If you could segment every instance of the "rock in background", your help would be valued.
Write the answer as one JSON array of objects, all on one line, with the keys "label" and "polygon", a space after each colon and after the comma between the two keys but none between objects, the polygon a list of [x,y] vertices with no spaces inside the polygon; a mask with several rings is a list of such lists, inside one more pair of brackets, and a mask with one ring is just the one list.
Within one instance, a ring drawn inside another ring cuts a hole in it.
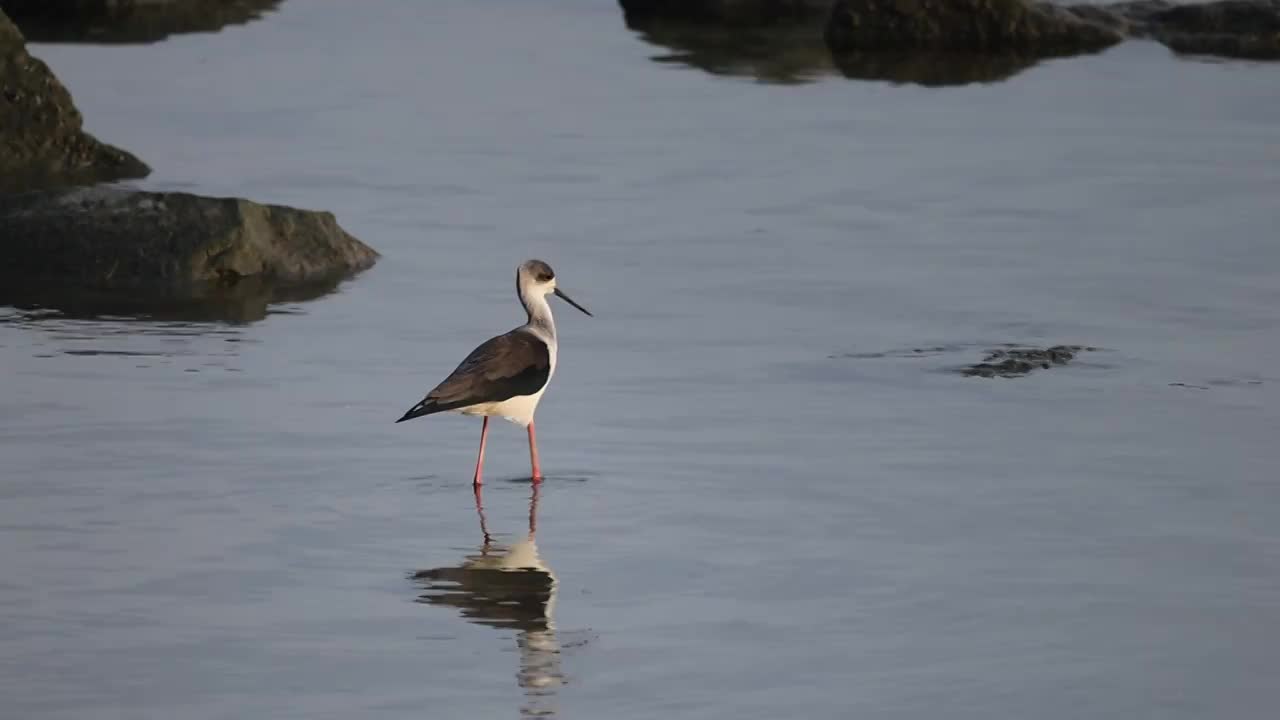
[{"label": "rock in background", "polygon": [[151,172],[147,165],[130,153],[99,141],[82,129],[82,118],[69,93],[44,63],[27,53],[24,37],[6,16],[0,11],[0,161],[0,192],[36,187],[141,177]]},{"label": "rock in background", "polygon": [[5,231],[0,246],[0,281],[17,285],[124,292],[133,297],[184,298],[230,289],[247,280],[273,287],[295,287],[342,277],[373,265],[379,254],[343,230],[331,213],[260,204],[237,198],[211,198],[181,193],[144,192],[111,187],[100,187],[0,196],[0,225]]},{"label": "rock in background", "polygon": [[825,35],[833,52],[854,52],[915,50],[996,54],[1019,54],[1035,57],[1056,56],[1098,51],[1120,42],[1124,36],[1114,28],[1087,20],[1060,7],[1021,0],[836,0]]},{"label": "rock in background", "polygon": [[215,32],[227,26],[250,22],[275,9],[282,0],[0,0],[0,10],[6,12],[32,42],[146,43],[159,41],[173,34]]}]

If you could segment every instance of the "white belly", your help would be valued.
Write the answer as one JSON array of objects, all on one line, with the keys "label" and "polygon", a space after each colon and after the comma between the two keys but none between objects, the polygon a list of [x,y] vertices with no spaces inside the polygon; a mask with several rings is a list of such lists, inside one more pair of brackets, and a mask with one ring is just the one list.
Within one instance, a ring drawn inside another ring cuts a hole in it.
[{"label": "white belly", "polygon": [[457,411],[463,414],[470,415],[501,417],[516,424],[527,427],[533,421],[536,408],[546,388],[546,386],[533,395],[523,396],[516,396],[497,403],[485,403],[462,408]]},{"label": "white belly", "polygon": [[540,400],[555,373],[557,361],[557,344],[539,332],[531,331],[548,344],[550,365],[547,381],[542,388],[532,395],[512,397],[504,401],[493,403],[483,403],[459,409],[456,411],[468,415],[501,417],[516,424],[526,427],[533,422],[535,411]]}]

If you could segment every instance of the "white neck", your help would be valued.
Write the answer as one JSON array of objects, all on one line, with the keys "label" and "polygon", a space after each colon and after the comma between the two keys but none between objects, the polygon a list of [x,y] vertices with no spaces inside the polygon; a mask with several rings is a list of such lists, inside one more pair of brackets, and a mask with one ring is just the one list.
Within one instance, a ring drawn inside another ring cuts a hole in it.
[{"label": "white neck", "polygon": [[554,341],[556,337],[555,326],[550,306],[544,294],[530,292],[525,288],[521,288],[519,295],[521,303],[526,309],[528,316],[527,325],[545,332],[549,340]]}]

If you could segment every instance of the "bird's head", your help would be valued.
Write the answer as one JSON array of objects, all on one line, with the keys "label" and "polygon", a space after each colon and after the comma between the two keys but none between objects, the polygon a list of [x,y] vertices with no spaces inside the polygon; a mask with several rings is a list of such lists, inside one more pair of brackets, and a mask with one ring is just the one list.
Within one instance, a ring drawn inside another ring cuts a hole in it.
[{"label": "bird's head", "polygon": [[545,262],[534,258],[521,264],[517,270],[517,288],[522,297],[537,297],[542,298],[549,294],[554,294],[585,314],[591,316],[590,312],[573,300],[557,287],[557,282],[554,270]]}]

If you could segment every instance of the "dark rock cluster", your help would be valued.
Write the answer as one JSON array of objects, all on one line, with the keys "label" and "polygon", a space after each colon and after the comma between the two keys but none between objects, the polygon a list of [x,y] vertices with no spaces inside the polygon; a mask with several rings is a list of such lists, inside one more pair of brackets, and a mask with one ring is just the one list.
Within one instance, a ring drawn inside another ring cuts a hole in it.
[{"label": "dark rock cluster", "polygon": [[1095,350],[1095,348],[1076,345],[1058,345],[1046,348],[1003,348],[990,350],[980,363],[972,364],[961,369],[962,375],[988,378],[1003,377],[1019,377],[1039,369],[1048,369],[1054,366],[1066,364],[1073,360],[1079,352]]}]

